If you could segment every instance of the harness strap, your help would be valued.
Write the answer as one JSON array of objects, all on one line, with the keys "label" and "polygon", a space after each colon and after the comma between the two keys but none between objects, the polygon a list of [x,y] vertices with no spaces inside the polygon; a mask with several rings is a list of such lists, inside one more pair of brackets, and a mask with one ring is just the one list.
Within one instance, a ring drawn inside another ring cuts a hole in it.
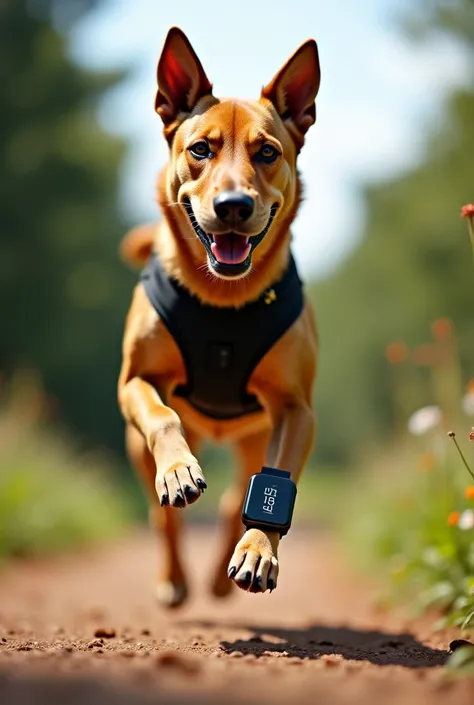
[{"label": "harness strap", "polygon": [[217,307],[202,303],[195,295],[165,273],[157,255],[153,255],[140,277],[148,298],[178,345],[184,360],[187,376],[187,384],[177,386],[173,393],[184,398],[199,411],[209,417],[217,419],[231,419],[262,409],[258,399],[247,391],[248,381],[257,364],[300,315],[304,304],[302,286],[292,254],[287,268],[281,279],[269,289],[257,300],[238,309],[231,307]]}]

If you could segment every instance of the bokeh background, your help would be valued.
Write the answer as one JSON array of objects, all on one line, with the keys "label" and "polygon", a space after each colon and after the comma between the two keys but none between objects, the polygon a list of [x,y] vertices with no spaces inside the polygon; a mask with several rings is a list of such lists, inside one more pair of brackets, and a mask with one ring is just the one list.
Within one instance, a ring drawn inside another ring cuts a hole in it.
[{"label": "bokeh background", "polygon": [[[2,0],[0,6],[1,139],[3,154],[0,187],[0,360],[1,386],[0,435],[0,553],[22,553],[65,546],[112,532],[132,518],[144,515],[144,500],[123,453],[123,426],[115,400],[123,324],[136,276],[118,260],[118,242],[131,224],[160,217],[154,199],[154,182],[167,157],[160,122],[153,110],[156,62],[169,25],[177,24],[187,32],[218,94],[254,97],[300,43],[312,35],[318,41],[322,71],[316,126],[310,130],[300,163],[307,196],[294,228],[294,251],[318,316],[321,340],[321,363],[315,398],[319,421],[319,440],[309,468],[303,515],[314,513],[312,493],[318,493],[317,474],[347,472],[366,450],[391,443],[402,413],[434,401],[435,393],[420,352],[435,319],[450,319],[459,339],[460,378],[468,377],[473,363],[472,260],[464,225],[459,218],[460,205],[473,199],[474,109],[474,3],[470,0],[362,0],[355,4],[306,0],[227,3],[216,0],[165,2],[153,0]],[[214,492],[190,510],[197,519],[215,510],[215,496],[227,480],[231,462],[225,450],[206,449],[203,463]],[[405,347],[418,350],[418,362],[394,381],[393,367],[399,352],[405,361]]]}]

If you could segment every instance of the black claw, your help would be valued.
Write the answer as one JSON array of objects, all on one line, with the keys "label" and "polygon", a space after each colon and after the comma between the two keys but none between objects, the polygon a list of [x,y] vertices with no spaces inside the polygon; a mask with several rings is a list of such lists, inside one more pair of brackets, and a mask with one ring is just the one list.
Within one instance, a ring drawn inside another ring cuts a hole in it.
[{"label": "black claw", "polygon": [[169,496],[168,494],[164,494],[160,499],[160,504],[162,507],[167,506],[169,506]]},{"label": "black claw", "polygon": [[185,485],[183,488],[184,494],[187,500],[190,504],[197,500],[199,496],[199,492],[196,488],[189,485]]},{"label": "black claw", "polygon": [[206,488],[207,490],[207,485],[205,481],[199,478],[196,480],[196,484],[199,489],[202,492],[204,492]]},{"label": "black claw", "polygon": [[271,593],[275,588],[275,584],[273,579],[271,578],[270,577],[267,581],[267,586],[270,592]]},{"label": "black claw", "polygon": [[228,574],[228,578],[231,579],[236,575],[237,569],[233,566],[231,567],[230,567],[227,574]]},{"label": "black claw", "polygon": [[261,576],[257,576],[253,582],[250,588],[250,592],[255,593],[263,592],[262,589],[262,580]]},{"label": "black claw", "polygon": [[176,494],[173,502],[173,506],[178,508],[182,508],[185,507],[186,503],[184,496],[181,491],[180,489]]},{"label": "black claw", "polygon": [[237,582],[239,586],[243,589],[248,590],[250,586],[252,578],[252,574],[250,571],[246,571],[242,578],[240,578]]}]

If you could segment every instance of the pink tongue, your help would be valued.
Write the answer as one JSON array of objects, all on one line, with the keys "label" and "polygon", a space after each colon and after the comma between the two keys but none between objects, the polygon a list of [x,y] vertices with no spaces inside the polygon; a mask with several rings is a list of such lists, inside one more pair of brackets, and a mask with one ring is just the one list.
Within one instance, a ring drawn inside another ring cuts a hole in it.
[{"label": "pink tongue", "polygon": [[218,262],[225,264],[238,264],[244,261],[247,257],[251,249],[251,247],[247,237],[241,235],[237,235],[233,233],[215,236],[215,241],[211,243],[211,250]]}]

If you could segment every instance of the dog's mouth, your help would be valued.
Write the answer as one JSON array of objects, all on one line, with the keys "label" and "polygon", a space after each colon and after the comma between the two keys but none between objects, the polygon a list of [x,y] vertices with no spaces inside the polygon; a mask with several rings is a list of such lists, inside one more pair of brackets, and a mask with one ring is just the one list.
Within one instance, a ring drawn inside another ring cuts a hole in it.
[{"label": "dog's mouth", "polygon": [[253,251],[266,235],[272,223],[278,208],[278,203],[271,206],[269,218],[264,229],[256,235],[249,237],[233,232],[216,235],[205,232],[199,225],[191,205],[190,199],[185,198],[183,204],[196,234],[206,249],[210,264],[217,273],[229,276],[236,276],[244,273],[250,268]]}]

